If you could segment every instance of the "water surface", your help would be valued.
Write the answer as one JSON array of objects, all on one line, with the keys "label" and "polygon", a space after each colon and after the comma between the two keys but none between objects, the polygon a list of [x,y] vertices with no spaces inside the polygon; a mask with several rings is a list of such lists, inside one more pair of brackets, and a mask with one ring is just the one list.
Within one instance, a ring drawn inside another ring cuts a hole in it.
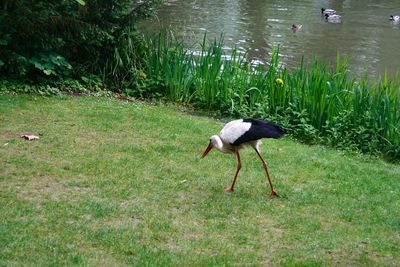
[{"label": "water surface", "polygon": [[[273,47],[279,44],[282,63],[289,67],[297,66],[303,55],[308,62],[314,55],[321,57],[330,62],[334,62],[338,52],[349,57],[351,69],[358,74],[363,73],[364,69],[368,67],[368,73],[373,76],[382,75],[386,70],[392,77],[400,68],[400,23],[393,23],[389,21],[389,15],[400,15],[400,0],[371,1],[359,0],[329,1],[315,0],[297,1],[283,0],[279,1],[251,0],[169,0],[158,9],[158,19],[151,22],[145,22],[141,27],[150,32],[155,32],[162,28],[171,28],[189,44],[201,41],[205,31],[210,38],[219,37],[223,32],[224,36],[224,43],[227,49],[235,46],[240,50],[247,54],[248,59],[254,62],[266,63],[269,59]],[[321,16],[320,7],[333,8],[342,16],[342,23],[329,23]],[[299,24],[303,25],[300,31],[293,32],[291,28],[292,24]]]}]

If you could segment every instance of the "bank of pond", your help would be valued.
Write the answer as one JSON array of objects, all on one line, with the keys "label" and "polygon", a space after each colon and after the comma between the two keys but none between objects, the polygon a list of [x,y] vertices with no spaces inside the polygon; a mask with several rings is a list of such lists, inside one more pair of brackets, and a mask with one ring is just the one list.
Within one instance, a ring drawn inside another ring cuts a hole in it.
[{"label": "bank of pond", "polygon": [[173,38],[161,34],[157,38],[146,41],[145,64],[133,72],[134,82],[124,91],[128,95],[147,98],[160,97],[174,102],[193,103],[196,107],[208,110],[220,116],[231,117],[261,117],[280,122],[295,136],[308,143],[322,143],[345,149],[352,149],[373,154],[380,154],[392,160],[398,160],[400,156],[400,84],[398,78],[389,79],[386,74],[374,81],[369,80],[368,74],[356,78],[349,70],[347,58],[339,55],[333,67],[319,58],[312,59],[310,64],[305,64],[303,60],[297,68],[289,70],[280,63],[278,47],[274,49],[269,65],[256,65],[246,61],[245,55],[239,53],[236,49],[226,50],[222,41],[207,42],[206,36],[197,48],[189,48],[181,43],[177,43]]}]

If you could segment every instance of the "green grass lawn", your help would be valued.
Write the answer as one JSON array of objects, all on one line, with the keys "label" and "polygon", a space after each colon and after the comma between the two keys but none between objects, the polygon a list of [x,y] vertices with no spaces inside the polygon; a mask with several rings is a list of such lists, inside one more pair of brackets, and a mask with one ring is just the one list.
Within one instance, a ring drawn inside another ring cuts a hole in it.
[{"label": "green grass lawn", "polygon": [[[273,182],[281,197],[267,200],[270,190],[262,165],[252,148],[242,152],[242,169],[233,194],[224,193],[223,189],[229,185],[236,169],[236,158],[213,150],[205,159],[199,160],[211,135],[219,132],[224,123],[180,112],[177,106],[157,106],[91,97],[73,98],[67,97],[39,98],[19,96],[0,96],[0,266],[34,265],[39,266],[83,265],[88,266],[207,266],[211,265],[316,266],[400,266],[400,166],[369,157],[339,152],[325,147],[301,145],[287,137],[277,140],[264,140],[261,150],[269,165]],[[40,141],[27,141],[18,136],[24,133],[40,134]]]}]

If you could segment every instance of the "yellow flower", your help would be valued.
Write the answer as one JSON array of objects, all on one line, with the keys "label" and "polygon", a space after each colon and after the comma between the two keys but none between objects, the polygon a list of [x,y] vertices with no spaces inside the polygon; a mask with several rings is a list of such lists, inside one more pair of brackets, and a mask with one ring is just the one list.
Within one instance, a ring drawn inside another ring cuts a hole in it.
[{"label": "yellow flower", "polygon": [[276,84],[281,85],[283,85],[284,81],[280,78],[278,78],[275,80]]},{"label": "yellow flower", "polygon": [[148,78],[147,77],[146,73],[144,71],[140,71],[139,74],[140,77],[144,79]]}]

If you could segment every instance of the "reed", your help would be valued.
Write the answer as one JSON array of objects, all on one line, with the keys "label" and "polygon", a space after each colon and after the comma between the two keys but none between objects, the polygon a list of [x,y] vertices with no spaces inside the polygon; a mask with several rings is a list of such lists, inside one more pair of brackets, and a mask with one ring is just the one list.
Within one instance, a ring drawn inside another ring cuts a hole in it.
[{"label": "reed", "polygon": [[316,58],[307,66],[302,61],[298,67],[289,72],[280,62],[278,47],[274,49],[268,66],[254,66],[246,62],[244,55],[239,53],[235,48],[227,52],[223,48],[223,37],[208,43],[206,34],[197,48],[188,48],[181,42],[177,42],[167,34],[159,34],[156,39],[147,41],[147,52],[140,55],[148,57],[141,61],[146,63],[147,82],[135,85],[142,91],[152,90],[153,81],[158,81],[158,95],[172,101],[191,102],[202,108],[218,112],[224,116],[255,116],[273,119],[282,122],[296,137],[309,142],[319,142],[342,148],[352,148],[372,154],[382,154],[393,160],[400,160],[400,105],[399,78],[389,80],[386,74],[374,81],[370,81],[366,73],[359,80],[350,72],[347,58],[343,58],[338,54],[336,63],[332,69],[324,60]]}]

